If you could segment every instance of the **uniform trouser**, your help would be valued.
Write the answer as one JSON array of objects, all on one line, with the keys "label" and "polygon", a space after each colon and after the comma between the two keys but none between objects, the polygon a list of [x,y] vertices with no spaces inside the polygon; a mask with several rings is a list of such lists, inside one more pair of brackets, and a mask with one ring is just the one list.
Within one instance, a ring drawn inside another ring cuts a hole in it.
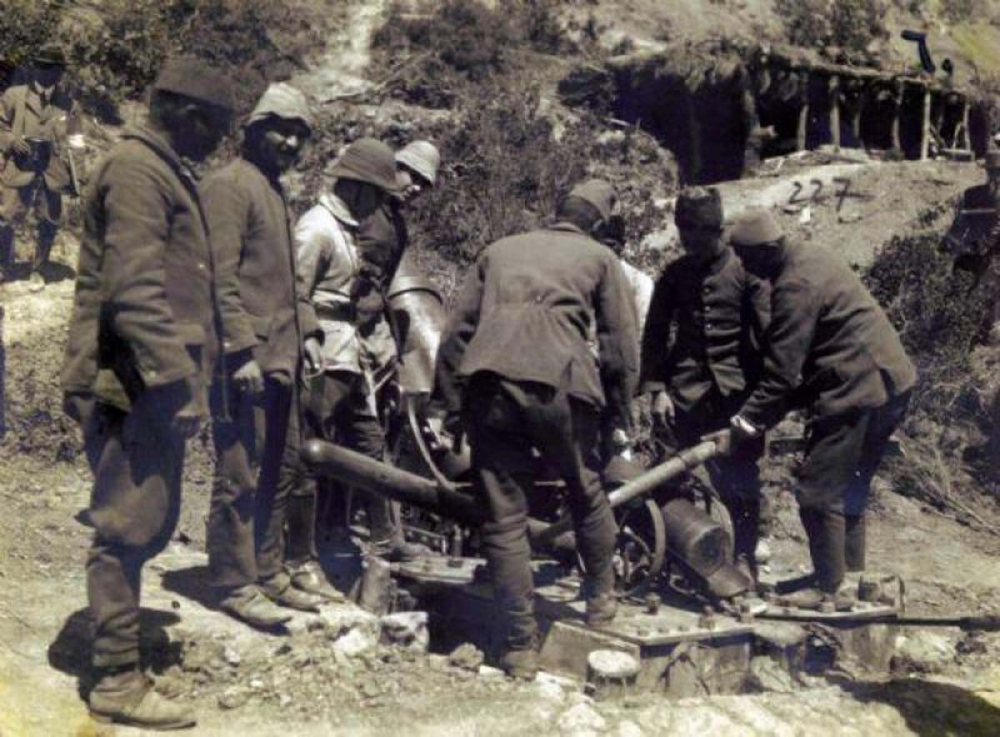
[{"label": "uniform trouser", "polygon": [[881,461],[893,432],[902,421],[908,408],[910,392],[892,397],[884,406],[816,419],[809,426],[805,458],[798,475],[797,490],[801,518],[808,537],[811,557],[820,588],[831,593],[839,588],[846,570],[863,570],[865,565],[865,515],[872,479]]},{"label": "uniform trouser", "polygon": [[[386,444],[384,431],[377,418],[371,414],[364,400],[364,384],[362,375],[348,372],[326,372],[312,379],[304,403],[305,426],[308,436],[338,443],[379,461],[384,461]],[[363,501],[369,520],[371,542],[385,544],[402,542],[402,529],[397,507],[391,500],[374,494],[363,493]],[[333,483],[302,472],[302,484],[315,499],[319,494],[328,495],[334,494]]]},{"label": "uniform trouser", "polygon": [[[763,435],[738,445],[731,456],[710,460],[705,466],[711,485],[729,512],[733,523],[735,557],[744,559],[753,567],[755,559],[754,555],[761,530],[768,517],[760,480],[759,461],[764,452],[765,440]],[[661,438],[669,450],[678,451],[698,443],[705,434],[727,428],[731,416],[738,410],[733,401],[727,401],[714,390],[690,407],[676,406],[674,418],[662,432]]]},{"label": "uniform trouser", "polygon": [[[285,385],[268,378],[265,383],[264,415],[267,419],[264,442],[264,448],[257,480],[257,500],[253,525],[258,580],[265,581],[281,574],[286,559],[298,557],[293,546],[301,538],[302,517],[307,517],[314,506],[297,483],[296,477],[287,473],[286,469],[300,467],[300,450],[302,445],[300,391],[296,384]],[[286,550],[286,527],[289,542]],[[310,545],[311,537],[305,544]]]},{"label": "uniform trouser", "polygon": [[139,659],[140,580],[142,565],[165,548],[175,530],[179,515],[185,444],[183,439],[172,432],[162,414],[146,398],[140,398],[130,413],[99,404],[86,421],[84,430],[87,455],[95,478],[90,507],[90,515],[95,532],[86,565],[88,599],[93,625],[93,664],[98,667],[138,665]]},{"label": "uniform trouser", "polygon": [[[289,427],[293,414],[290,410],[293,394],[292,387],[267,376],[263,395],[257,396],[239,390],[233,381],[216,383],[212,388],[213,437],[216,454],[216,461],[207,530],[210,583],[217,588],[234,588],[255,583],[258,577],[255,549],[254,524],[259,498],[274,500],[275,494],[266,484],[275,485],[283,455],[298,451],[298,442],[289,442]],[[228,420],[225,416],[222,392],[226,386],[228,391]],[[297,423],[291,427],[297,433]]]},{"label": "uniform trouser", "polygon": [[37,234],[36,249],[32,264],[36,270],[48,261],[62,215],[62,195],[47,188],[42,178],[38,177],[29,184],[22,187],[0,187],[0,268],[7,267],[13,263],[14,255],[14,227],[23,220],[29,209],[33,209],[37,224]]},{"label": "uniform trouser", "polygon": [[595,407],[539,383],[508,381],[490,373],[474,375],[468,390],[467,412],[476,486],[488,508],[488,517],[482,528],[483,546],[492,572],[495,599],[508,624],[507,647],[515,649],[528,646],[538,630],[534,617],[534,592],[527,531],[528,501],[518,473],[531,465],[531,451],[534,446],[565,483],[579,552],[585,566],[590,596],[610,592],[615,584],[612,563],[617,527],[601,483],[600,416]]}]

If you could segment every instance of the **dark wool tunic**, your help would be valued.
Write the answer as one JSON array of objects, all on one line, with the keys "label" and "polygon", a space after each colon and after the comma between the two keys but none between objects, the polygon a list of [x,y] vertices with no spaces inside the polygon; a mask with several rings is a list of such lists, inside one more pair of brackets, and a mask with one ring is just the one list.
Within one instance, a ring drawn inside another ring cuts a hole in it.
[{"label": "dark wool tunic", "polygon": [[662,390],[669,387],[673,400],[684,410],[689,410],[715,386],[722,397],[737,396],[751,388],[759,375],[762,361],[759,343],[770,316],[770,290],[766,283],[747,272],[739,259],[728,247],[710,264],[698,264],[688,256],[683,256],[666,267],[655,287],[642,341],[642,388],[644,392]]}]

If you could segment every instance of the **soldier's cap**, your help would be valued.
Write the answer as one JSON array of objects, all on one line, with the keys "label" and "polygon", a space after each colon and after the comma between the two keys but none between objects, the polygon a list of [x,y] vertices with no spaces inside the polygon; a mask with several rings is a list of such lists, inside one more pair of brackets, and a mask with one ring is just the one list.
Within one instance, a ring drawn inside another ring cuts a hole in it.
[{"label": "soldier's cap", "polygon": [[984,163],[986,170],[995,170],[1000,169],[1000,151],[993,150],[987,152],[985,156]]},{"label": "soldier's cap", "polygon": [[577,184],[569,192],[568,197],[576,197],[590,203],[605,221],[609,220],[614,213],[614,208],[617,198],[614,187],[606,180],[594,178]]},{"label": "soldier's cap", "polygon": [[410,143],[396,153],[395,158],[397,163],[405,166],[415,171],[432,185],[436,185],[441,158],[439,151],[431,142],[424,140],[418,140]]},{"label": "soldier's cap", "polygon": [[310,130],[312,129],[312,117],[308,101],[304,93],[295,87],[285,82],[271,83],[258,101],[255,107],[243,125],[247,128],[270,118],[279,118],[285,120],[298,120]]},{"label": "soldier's cap", "polygon": [[718,190],[713,187],[689,187],[682,190],[677,196],[674,215],[675,223],[679,229],[716,229],[722,232],[724,219],[721,196]]},{"label": "soldier's cap", "polygon": [[397,195],[399,191],[396,175],[397,171],[394,153],[391,148],[377,139],[367,137],[356,140],[347,147],[329,171],[330,175],[339,179],[348,179],[367,183],[380,188],[392,195]]},{"label": "soldier's cap", "polygon": [[730,241],[737,246],[754,246],[774,243],[780,240],[783,234],[777,223],[767,211],[761,210],[756,210],[747,213],[740,217],[734,224],[730,234]]},{"label": "soldier's cap", "polygon": [[233,83],[229,77],[203,60],[189,56],[178,56],[165,62],[153,86],[154,90],[167,92],[186,97],[192,100],[216,106],[231,112],[235,109],[235,101]]},{"label": "soldier's cap", "polygon": [[66,67],[66,58],[64,50],[60,44],[53,42],[49,42],[42,45],[35,53],[32,58],[35,63],[44,65]]}]

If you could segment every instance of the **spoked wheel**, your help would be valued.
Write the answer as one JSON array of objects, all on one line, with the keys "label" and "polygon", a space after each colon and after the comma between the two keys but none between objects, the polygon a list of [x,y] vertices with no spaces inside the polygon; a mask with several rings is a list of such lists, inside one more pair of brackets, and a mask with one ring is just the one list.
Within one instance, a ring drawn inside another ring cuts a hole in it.
[{"label": "spoked wheel", "polygon": [[619,532],[615,552],[614,565],[618,590],[626,596],[634,594],[658,576],[663,569],[666,556],[666,535],[664,521],[659,508],[653,500],[648,499],[626,505],[618,515]]}]

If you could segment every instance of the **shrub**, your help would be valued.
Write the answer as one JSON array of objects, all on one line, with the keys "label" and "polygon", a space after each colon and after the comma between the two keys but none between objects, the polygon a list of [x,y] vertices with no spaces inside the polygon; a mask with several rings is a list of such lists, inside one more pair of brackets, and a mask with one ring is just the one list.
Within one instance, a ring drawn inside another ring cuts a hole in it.
[{"label": "shrub", "polygon": [[58,21],[63,2],[54,0],[7,0],[4,10],[0,15],[0,88],[6,82],[11,81],[11,76],[15,70],[29,60],[33,52],[43,43],[52,38]]},{"label": "shrub", "polygon": [[785,19],[786,34],[792,43],[803,46],[837,46],[850,51],[861,52],[874,40],[887,37],[888,33],[884,21],[886,9],[884,0],[775,0],[775,13]]},{"label": "shrub", "polygon": [[895,238],[878,254],[866,278],[869,287],[896,327],[909,354],[915,359],[920,373],[920,380],[914,398],[914,406],[935,418],[946,419],[962,393],[961,384],[969,369],[969,355],[972,347],[983,335],[986,306],[998,296],[989,294],[985,289],[973,289],[973,278],[965,272],[952,273],[952,257],[940,250],[940,238],[933,233]]}]

